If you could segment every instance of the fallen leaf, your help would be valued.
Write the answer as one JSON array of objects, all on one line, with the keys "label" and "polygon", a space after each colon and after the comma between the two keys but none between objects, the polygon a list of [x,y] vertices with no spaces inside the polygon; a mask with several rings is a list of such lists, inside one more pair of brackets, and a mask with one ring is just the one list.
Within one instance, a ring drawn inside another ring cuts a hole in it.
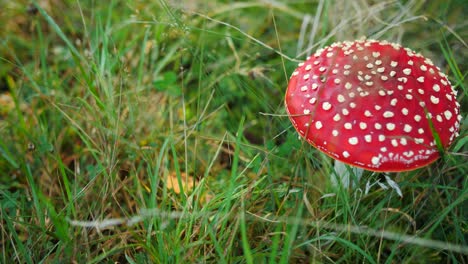
[{"label": "fallen leaf", "polygon": [[[179,194],[183,191],[181,190],[182,188],[185,194],[190,193],[194,188],[200,184],[198,180],[191,176],[186,174],[187,173],[181,173],[180,177],[181,179],[181,187],[179,184],[178,178],[176,172],[172,172],[167,176],[166,183],[166,188],[167,188],[174,191],[175,193]],[[214,197],[208,192],[210,191],[203,190],[203,191],[197,198],[198,201],[203,204],[209,202]]]},{"label": "fallen leaf", "polygon": [[181,189],[183,189],[185,193],[187,193],[191,191],[197,184],[198,186],[198,181],[192,177],[187,175],[186,173],[181,173],[180,177],[182,186],[179,185],[179,183],[177,175],[175,172],[171,172],[167,177],[166,183],[166,187],[169,189],[173,190],[175,193],[179,194],[181,193]]},{"label": "fallen leaf", "polygon": [[15,106],[14,101],[10,93],[9,92],[5,92],[5,93],[0,94],[0,113],[1,115],[5,115],[9,112],[13,110]]}]

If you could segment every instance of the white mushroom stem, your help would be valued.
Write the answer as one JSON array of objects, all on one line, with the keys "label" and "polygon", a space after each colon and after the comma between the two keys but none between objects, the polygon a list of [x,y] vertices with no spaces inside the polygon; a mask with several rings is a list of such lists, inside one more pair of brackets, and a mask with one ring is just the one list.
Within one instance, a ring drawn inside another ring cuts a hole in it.
[{"label": "white mushroom stem", "polygon": [[389,186],[386,185],[378,180],[376,182],[370,183],[370,181],[367,182],[364,194],[367,195],[369,192],[371,187],[372,187],[377,184],[378,185],[379,185],[381,189],[386,190],[390,189],[389,188],[389,187],[395,191],[400,197],[403,197],[403,195],[400,188],[398,187],[400,186],[387,175],[385,175],[386,181]]},{"label": "white mushroom stem", "polygon": [[386,180],[390,187],[392,189],[401,197],[403,197],[403,195],[399,187],[398,183],[394,181],[387,175],[385,175]]},{"label": "white mushroom stem", "polygon": [[337,160],[335,160],[333,173],[331,179],[332,185],[336,187],[338,187],[340,182],[342,186],[346,188],[354,186],[353,182],[359,182],[364,170],[361,168],[346,165],[346,164]]},{"label": "white mushroom stem", "polygon": [[[345,163],[335,160],[334,166],[334,170],[331,176],[331,182],[334,187],[338,187],[340,183],[345,188],[351,188],[355,187],[360,180],[364,170],[361,168],[346,165]],[[401,197],[403,197],[402,192],[397,182],[393,181],[388,174],[385,174],[386,184],[387,182],[388,186],[378,180],[371,184],[369,180],[366,185],[365,194],[368,194],[370,188],[377,184],[384,190],[392,189]]]}]

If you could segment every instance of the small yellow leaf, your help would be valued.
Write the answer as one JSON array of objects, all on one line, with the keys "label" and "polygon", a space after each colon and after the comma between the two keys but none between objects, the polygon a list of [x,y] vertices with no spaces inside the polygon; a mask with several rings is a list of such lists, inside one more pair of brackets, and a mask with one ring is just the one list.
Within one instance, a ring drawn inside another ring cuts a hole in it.
[{"label": "small yellow leaf", "polygon": [[[175,194],[180,194],[183,188],[185,194],[189,193],[194,190],[194,188],[201,184],[200,181],[189,175],[185,173],[181,173],[180,177],[181,181],[181,187],[179,184],[178,178],[176,172],[171,172],[166,179],[166,188],[172,190]],[[213,199],[213,195],[209,191],[202,189],[200,193],[196,196],[197,201],[202,204],[206,204]]]},{"label": "small yellow leaf", "polygon": [[6,114],[12,110],[14,109],[15,105],[14,101],[12,97],[9,92],[5,92],[5,93],[0,94],[0,113],[1,115]]},{"label": "small yellow leaf", "polygon": [[151,190],[149,186],[142,182],[141,183],[141,184],[145,190],[146,192],[151,193]]},{"label": "small yellow leaf", "polygon": [[172,190],[177,194],[181,193],[181,189],[183,189],[185,193],[186,193],[192,190],[198,183],[199,182],[192,177],[185,174],[187,173],[181,173],[181,182],[182,186],[179,185],[179,181],[178,180],[177,175],[174,171],[167,176],[166,185],[167,188]]}]

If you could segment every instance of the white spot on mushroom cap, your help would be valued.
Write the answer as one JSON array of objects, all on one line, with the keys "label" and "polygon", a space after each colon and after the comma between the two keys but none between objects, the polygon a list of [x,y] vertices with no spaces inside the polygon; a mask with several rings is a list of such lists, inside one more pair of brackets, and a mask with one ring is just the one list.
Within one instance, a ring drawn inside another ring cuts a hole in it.
[{"label": "white spot on mushroom cap", "polygon": [[394,116],[394,113],[390,111],[386,111],[383,113],[383,117],[386,118],[390,118]]},{"label": "white spot on mushroom cap", "polygon": [[345,101],[345,97],[343,95],[339,94],[337,97],[338,102],[343,103]]},{"label": "white spot on mushroom cap", "polygon": [[407,142],[406,138],[401,138],[400,140],[400,144],[403,145],[407,145]]},{"label": "white spot on mushroom cap", "polygon": [[445,110],[447,111],[444,111],[444,115],[447,120],[450,120],[452,118],[452,114],[449,110]]},{"label": "white spot on mushroom cap", "polygon": [[343,157],[347,158],[351,156],[350,155],[348,151],[344,151],[343,153]]},{"label": "white spot on mushroom cap", "polygon": [[404,125],[404,130],[406,133],[410,133],[412,129],[411,125],[407,124]]},{"label": "white spot on mushroom cap", "polygon": [[348,143],[352,145],[357,145],[358,143],[358,138],[356,137],[352,137],[348,139]]},{"label": "white spot on mushroom cap", "polygon": [[324,102],[322,105],[322,109],[328,111],[326,110],[330,110],[332,106],[329,102]]},{"label": "white spot on mushroom cap", "polygon": [[373,165],[378,165],[380,162],[380,158],[378,157],[373,157],[372,156],[371,161]]},{"label": "white spot on mushroom cap", "polygon": [[322,125],[321,121],[317,121],[316,123],[315,121],[315,125],[316,129],[321,129],[323,127],[323,123]]},{"label": "white spot on mushroom cap", "polygon": [[334,121],[338,121],[342,118],[341,117],[338,113],[334,115],[333,119]]},{"label": "white spot on mushroom cap", "polygon": [[418,144],[422,144],[424,141],[424,139],[422,138],[414,138],[415,143]]}]

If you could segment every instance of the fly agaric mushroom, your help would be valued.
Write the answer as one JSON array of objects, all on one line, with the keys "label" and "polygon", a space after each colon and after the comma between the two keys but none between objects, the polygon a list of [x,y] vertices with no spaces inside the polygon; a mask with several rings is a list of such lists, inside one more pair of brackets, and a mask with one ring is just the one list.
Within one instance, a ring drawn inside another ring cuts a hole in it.
[{"label": "fly agaric mushroom", "polygon": [[290,78],[285,98],[285,104],[291,122],[302,138],[321,151],[338,161],[368,170],[380,172],[395,172],[413,170],[429,164],[439,158],[440,152],[448,147],[458,134],[461,119],[460,106],[456,99],[456,93],[445,74],[428,59],[417,53],[398,44],[374,40],[360,40],[351,42],[340,42],[321,49],[298,66]]}]

